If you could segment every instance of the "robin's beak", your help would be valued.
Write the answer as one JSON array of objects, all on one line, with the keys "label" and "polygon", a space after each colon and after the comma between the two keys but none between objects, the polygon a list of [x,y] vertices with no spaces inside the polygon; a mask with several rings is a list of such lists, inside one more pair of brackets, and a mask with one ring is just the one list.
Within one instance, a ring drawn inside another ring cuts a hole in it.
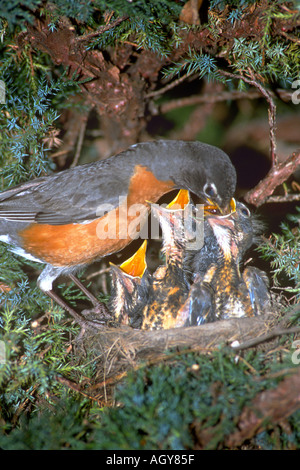
[{"label": "robin's beak", "polygon": [[223,217],[230,215],[236,211],[236,202],[234,198],[232,198],[228,206],[224,209],[220,208],[217,204],[208,199],[209,204],[204,206],[204,215],[214,215],[225,216]]},{"label": "robin's beak", "polygon": [[147,267],[146,258],[147,240],[145,240],[139,249],[127,260],[120,265],[120,269],[125,273],[133,277],[137,277],[142,278],[143,275]]}]

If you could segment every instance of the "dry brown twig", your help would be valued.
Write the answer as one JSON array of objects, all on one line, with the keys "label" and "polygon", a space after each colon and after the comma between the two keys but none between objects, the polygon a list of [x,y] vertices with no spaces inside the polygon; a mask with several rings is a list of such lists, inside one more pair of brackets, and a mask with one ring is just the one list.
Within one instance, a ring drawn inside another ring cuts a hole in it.
[{"label": "dry brown twig", "polygon": [[[204,94],[194,95],[184,98],[175,99],[162,104],[159,109],[160,113],[164,114],[170,111],[186,106],[197,105],[197,104],[216,103],[221,102],[229,100],[252,99],[257,99],[261,97],[261,93],[256,90],[249,90],[245,92],[237,90],[232,90],[230,91],[224,91],[217,93],[210,93]],[[281,99],[285,101],[290,99],[292,94],[281,89],[277,89],[276,92],[280,97]],[[271,96],[275,97],[275,94],[271,93]],[[158,90],[159,93],[162,90]]]},{"label": "dry brown twig", "polygon": [[[269,172],[264,179],[260,181],[256,187],[249,191],[245,197],[246,202],[254,205],[257,207],[267,202],[279,202],[278,198],[272,200],[271,196],[276,188],[284,182],[293,174],[300,164],[300,151],[296,151],[283,162],[279,163],[278,164],[276,152],[276,134],[275,130],[276,126],[276,106],[273,97],[274,95],[263,87],[260,82],[256,79],[253,72],[249,69],[249,74],[250,78],[240,75],[233,74],[226,71],[220,72],[226,77],[243,80],[246,83],[256,88],[266,99],[269,106],[268,111],[270,143],[270,153],[272,164],[272,166]],[[284,199],[297,200],[299,199],[293,195],[285,196]],[[280,202],[283,202],[282,196]]]},{"label": "dry brown twig", "polygon": [[276,203],[289,202],[300,201],[300,194],[286,194],[288,195],[280,196],[271,196],[267,198],[266,203]]},{"label": "dry brown twig", "polygon": [[259,182],[257,186],[248,192],[245,198],[246,202],[250,203],[258,207],[264,203],[269,202],[284,202],[288,199],[293,200],[298,200],[298,195],[280,196],[280,201],[274,195],[271,199],[271,196],[276,188],[287,180],[296,170],[300,164],[300,150],[290,155],[285,161],[273,166],[269,172],[263,180]]},{"label": "dry brown twig", "polygon": [[174,88],[180,84],[184,81],[189,77],[191,77],[192,74],[191,73],[187,73],[182,76],[172,81],[162,88],[150,92],[145,95],[145,98],[149,99],[150,98],[155,98],[162,95],[163,94]]},{"label": "dry brown twig", "polygon": [[225,76],[230,78],[237,79],[241,80],[250,85],[255,87],[267,101],[269,106],[268,110],[269,122],[270,144],[270,151],[272,166],[277,166],[276,143],[275,127],[276,123],[276,106],[271,92],[270,92],[262,86],[260,82],[256,79],[252,70],[248,69],[248,71],[250,78],[240,75],[235,74],[225,71],[221,71],[220,73]]},{"label": "dry brown twig", "polygon": [[95,31],[79,36],[76,37],[76,42],[79,42],[88,41],[93,38],[100,35],[109,30],[113,28],[129,18],[127,15],[118,18],[114,21],[113,22],[100,27],[97,31]]}]

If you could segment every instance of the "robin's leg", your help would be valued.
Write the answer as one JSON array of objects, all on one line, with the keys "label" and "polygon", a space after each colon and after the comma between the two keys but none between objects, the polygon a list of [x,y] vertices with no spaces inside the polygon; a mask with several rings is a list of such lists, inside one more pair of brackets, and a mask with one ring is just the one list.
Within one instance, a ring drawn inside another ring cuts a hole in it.
[{"label": "robin's leg", "polygon": [[74,319],[81,327],[84,330],[88,327],[98,328],[102,326],[103,326],[103,324],[88,320],[83,317],[79,314],[71,307],[57,294],[52,290],[48,291],[44,291],[51,299],[69,313]]},{"label": "robin's leg", "polygon": [[[80,314],[75,311],[70,305],[57,294],[53,290],[53,283],[61,274],[61,270],[57,268],[47,265],[40,275],[37,282],[39,288],[73,317],[75,321],[79,323],[83,328],[89,325],[95,327],[100,327],[106,319],[111,317],[108,311],[104,305],[100,305],[96,298],[93,298],[94,301],[98,302],[99,312],[93,312],[96,314],[91,319],[86,317],[85,313],[83,312]],[[87,290],[74,275],[70,275],[70,278],[77,281],[76,285],[80,284],[84,289],[84,293]],[[93,295],[89,293],[91,297]]]},{"label": "robin's leg", "polygon": [[76,284],[78,288],[82,291],[95,307],[100,306],[98,305],[102,303],[85,287],[77,277],[72,274],[69,274],[70,279]]},{"label": "robin's leg", "polygon": [[105,304],[97,299],[81,282],[77,277],[72,274],[69,274],[70,279],[74,282],[77,286],[86,296],[91,302],[93,304],[94,308],[90,310],[84,310],[81,314],[85,316],[91,313],[93,313],[98,316],[98,320],[107,320],[111,319],[111,315]]}]

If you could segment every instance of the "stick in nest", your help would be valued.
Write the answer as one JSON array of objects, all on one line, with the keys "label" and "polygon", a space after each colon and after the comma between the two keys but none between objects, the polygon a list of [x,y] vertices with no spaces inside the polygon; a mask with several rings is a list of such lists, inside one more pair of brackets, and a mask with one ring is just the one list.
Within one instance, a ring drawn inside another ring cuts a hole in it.
[{"label": "stick in nest", "polygon": [[196,327],[174,328],[175,329],[149,331],[133,329],[127,326],[115,328],[105,327],[100,331],[87,331],[85,335],[77,341],[77,346],[91,352],[94,357],[98,359],[97,373],[95,379],[99,386],[108,383],[112,384],[125,376],[128,371],[139,367],[143,364],[153,364],[170,358],[170,350],[174,352],[171,356],[193,351],[210,352],[221,345],[231,345],[234,341],[239,342],[234,349],[238,351],[270,341],[280,335],[299,332],[300,328],[287,328],[280,326],[276,326],[278,314],[270,313],[259,317],[252,318],[230,319],[206,324]]}]

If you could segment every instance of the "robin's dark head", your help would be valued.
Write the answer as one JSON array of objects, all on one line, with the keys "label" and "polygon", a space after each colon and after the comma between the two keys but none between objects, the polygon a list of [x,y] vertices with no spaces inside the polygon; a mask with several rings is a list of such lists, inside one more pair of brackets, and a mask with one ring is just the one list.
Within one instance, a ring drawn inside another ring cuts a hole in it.
[{"label": "robin's dark head", "polygon": [[180,186],[188,189],[197,196],[201,198],[205,204],[214,204],[220,209],[221,213],[225,213],[229,212],[230,202],[234,194],[236,186],[236,172],[227,154],[220,149],[210,145],[198,142],[186,143],[185,151],[182,155],[183,163],[187,158],[187,163],[183,169],[181,166],[181,182],[186,186]]},{"label": "robin's dark head", "polygon": [[159,141],[140,143],[133,146],[130,151],[130,155],[135,155],[141,165],[144,161],[158,180],[167,180],[171,179],[174,183],[176,188],[189,190],[198,197],[204,203],[215,204],[224,213],[228,212],[228,208],[235,191],[236,183],[236,171],[227,154],[217,147],[197,141],[191,142],[172,140],[159,140]]}]

